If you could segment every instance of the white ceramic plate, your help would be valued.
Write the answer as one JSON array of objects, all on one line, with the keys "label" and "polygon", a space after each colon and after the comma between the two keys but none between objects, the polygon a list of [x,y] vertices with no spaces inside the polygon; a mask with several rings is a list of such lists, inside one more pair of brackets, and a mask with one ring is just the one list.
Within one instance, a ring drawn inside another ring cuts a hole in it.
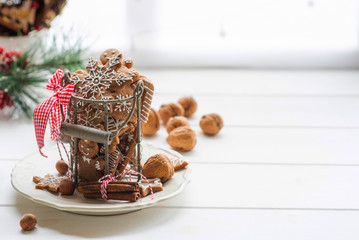
[{"label": "white ceramic plate", "polygon": [[[26,158],[16,164],[12,172],[11,180],[13,188],[27,198],[35,202],[61,210],[80,214],[93,215],[110,215],[126,213],[153,206],[159,202],[177,195],[184,190],[185,186],[189,183],[190,167],[176,172],[173,177],[164,184],[164,190],[154,194],[154,199],[149,195],[136,202],[113,201],[115,200],[105,201],[85,198],[76,191],[73,196],[64,196],[52,193],[46,190],[35,189],[35,185],[32,180],[33,176],[40,176],[42,177],[48,173],[53,174],[57,174],[55,167],[55,162],[59,159],[57,147],[53,147],[46,152],[47,158],[43,158],[37,153]],[[145,160],[149,157],[157,153],[165,153],[170,157],[184,159],[178,152],[148,144],[142,143],[142,159]]]}]

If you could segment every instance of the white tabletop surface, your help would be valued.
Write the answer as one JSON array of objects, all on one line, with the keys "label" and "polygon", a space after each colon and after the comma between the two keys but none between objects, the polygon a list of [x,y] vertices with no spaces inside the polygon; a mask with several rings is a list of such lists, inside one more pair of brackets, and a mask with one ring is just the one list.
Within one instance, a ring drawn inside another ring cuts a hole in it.
[{"label": "white tabletop surface", "polygon": [[[197,134],[197,144],[194,150],[183,154],[192,168],[191,182],[183,193],[154,207],[123,215],[107,216],[86,216],[64,212],[32,202],[19,194],[11,187],[10,176],[14,164],[37,151],[32,123],[24,120],[0,121],[0,239],[71,239],[90,238],[113,239],[206,239],[286,239],[359,239],[359,195],[359,71],[294,71],[226,70],[166,70],[138,69],[154,81],[156,89],[153,105],[157,110],[162,103],[176,102],[180,96],[191,95],[198,101],[198,110],[189,122]],[[218,112],[224,118],[224,127],[218,136],[212,137],[203,136],[198,125],[202,114]],[[24,213],[32,213],[37,216],[38,224],[33,232],[22,232],[18,222]],[[147,142],[169,147],[166,142],[167,131],[163,126],[155,136],[143,140]],[[46,146],[53,146],[47,135]]]}]

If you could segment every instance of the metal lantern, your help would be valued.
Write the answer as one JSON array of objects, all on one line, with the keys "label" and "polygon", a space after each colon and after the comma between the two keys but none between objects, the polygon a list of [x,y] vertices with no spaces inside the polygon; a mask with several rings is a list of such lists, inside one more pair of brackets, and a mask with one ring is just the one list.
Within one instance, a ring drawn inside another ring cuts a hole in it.
[{"label": "metal lantern", "polygon": [[[70,167],[73,180],[77,186],[79,178],[78,175],[78,165],[79,161],[78,150],[79,152],[78,145],[79,139],[87,140],[102,144],[104,148],[104,154],[105,164],[104,175],[110,174],[109,167],[109,146],[113,137],[118,135],[119,132],[126,127],[130,119],[136,114],[137,119],[136,123],[137,131],[135,154],[132,163],[135,171],[141,174],[141,141],[142,137],[141,124],[141,99],[144,89],[144,84],[142,80],[140,80],[133,91],[133,95],[122,99],[113,99],[109,100],[105,99],[97,100],[88,99],[73,95],[70,100],[69,109],[71,108],[71,114],[68,115],[67,119],[62,122],[60,130],[61,134],[72,137],[73,144],[70,144],[71,148]],[[103,108],[104,120],[104,130],[78,124],[78,116],[79,108],[87,104],[92,104]],[[113,129],[109,130],[109,110],[111,105],[124,103],[123,102],[131,103],[128,113],[121,119],[120,124],[115,131]],[[68,72],[62,80],[63,87],[69,83],[69,74]],[[141,178],[138,173],[137,178],[138,182]],[[61,111],[63,115],[63,110],[61,107]]]}]

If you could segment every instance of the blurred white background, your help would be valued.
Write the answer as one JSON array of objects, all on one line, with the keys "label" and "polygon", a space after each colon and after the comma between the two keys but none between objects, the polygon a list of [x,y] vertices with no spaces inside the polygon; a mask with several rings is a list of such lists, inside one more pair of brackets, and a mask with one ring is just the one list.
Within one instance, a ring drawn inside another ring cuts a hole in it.
[{"label": "blurred white background", "polygon": [[91,50],[97,53],[109,47],[119,48],[127,55],[136,59],[136,65],[158,67],[211,67],[215,66],[230,67],[336,67],[359,67],[358,30],[358,0],[250,0],[151,0],[69,0],[61,16],[55,20],[54,27],[72,28],[86,37],[91,45]]}]

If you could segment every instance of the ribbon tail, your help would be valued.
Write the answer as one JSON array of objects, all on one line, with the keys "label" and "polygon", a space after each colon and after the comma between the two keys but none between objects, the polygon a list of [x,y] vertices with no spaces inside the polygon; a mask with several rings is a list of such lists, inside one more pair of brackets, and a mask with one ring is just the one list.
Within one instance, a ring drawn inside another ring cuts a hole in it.
[{"label": "ribbon tail", "polygon": [[42,156],[46,158],[49,158],[47,156],[43,154],[40,148],[39,147],[39,151],[41,155]]},{"label": "ribbon tail", "polygon": [[36,138],[38,147],[40,152],[42,156],[44,156],[41,151],[41,150],[44,145],[44,137],[48,120],[49,119],[49,115],[52,111],[51,110],[57,99],[52,96],[51,96],[43,102],[36,107],[34,111],[34,125]]}]

